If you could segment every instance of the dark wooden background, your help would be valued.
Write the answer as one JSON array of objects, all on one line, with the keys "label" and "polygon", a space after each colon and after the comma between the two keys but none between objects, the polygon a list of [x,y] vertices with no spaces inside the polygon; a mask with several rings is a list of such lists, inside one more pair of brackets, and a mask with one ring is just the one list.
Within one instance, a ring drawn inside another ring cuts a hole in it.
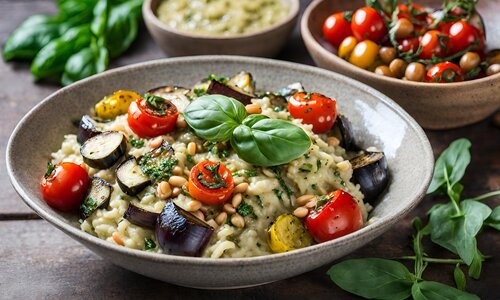
[{"label": "dark wooden background", "polygon": [[[263,286],[238,290],[218,291],[189,289],[150,279],[115,266],[105,261],[42,220],[24,204],[11,186],[5,170],[5,152],[7,141],[17,122],[39,101],[58,89],[56,85],[34,83],[27,64],[19,63],[6,63],[0,61],[0,299],[58,298],[63,299],[91,299],[106,298],[127,299],[144,298],[185,299],[189,298],[210,299],[357,299],[335,286],[325,274],[330,265],[326,265],[309,273]],[[469,138],[472,142],[472,162],[463,180],[465,187],[464,196],[474,196],[493,190],[500,189],[500,128],[493,124],[492,117],[477,124],[458,129],[443,131],[426,131],[437,156],[451,141],[461,137]],[[444,198],[426,197],[418,207],[399,224],[381,237],[345,258],[378,257],[389,258],[412,254],[409,244],[409,238],[412,233],[410,222],[416,216],[425,217],[426,211],[435,203],[445,201]],[[485,255],[495,255],[485,263],[481,280],[468,280],[467,290],[477,294],[483,299],[500,299],[500,239],[497,231],[486,229],[479,240],[479,247]],[[55,9],[54,1],[0,0],[0,45],[4,43],[11,31],[28,16],[37,13],[53,13]],[[113,67],[165,57],[142,27],[138,39],[127,53],[111,63]],[[313,64],[301,40],[297,26],[287,45],[277,59]],[[432,265],[424,274],[425,278],[453,285],[452,266]],[[435,257],[444,257],[448,252],[428,244],[425,251]],[[496,198],[485,202],[491,205],[500,205],[500,199]],[[309,1],[302,1],[302,11]]]}]

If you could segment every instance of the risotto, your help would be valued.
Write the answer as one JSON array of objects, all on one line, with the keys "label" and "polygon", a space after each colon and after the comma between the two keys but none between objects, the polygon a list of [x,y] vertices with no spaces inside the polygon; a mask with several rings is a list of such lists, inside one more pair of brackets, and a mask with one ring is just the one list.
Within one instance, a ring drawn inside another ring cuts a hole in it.
[{"label": "risotto", "polygon": [[[86,115],[80,124],[79,134],[66,134],[60,149],[51,154],[51,164],[57,169],[63,163],[73,163],[80,166],[87,172],[90,182],[78,204],[81,216],[80,225],[82,230],[106,241],[134,249],[183,255],[195,255],[214,258],[249,257],[293,250],[342,236],[358,229],[366,224],[370,205],[363,202],[362,180],[354,177],[352,164],[364,151],[346,151],[341,145],[346,143],[345,136],[335,135],[334,120],[341,118],[336,114],[316,117],[324,122],[309,122],[307,116],[299,118],[291,105],[302,94],[310,105],[320,102],[322,95],[304,92],[301,84],[294,84],[277,93],[256,93],[251,74],[241,72],[231,79],[213,76],[189,89],[168,87],[153,90],[143,97],[128,91],[120,91],[103,99],[94,106],[93,119]],[[164,132],[147,132],[159,126],[150,126],[148,130],[139,126],[131,105],[141,106],[141,101],[164,116],[176,114],[175,118]],[[333,225],[343,227],[334,232],[325,233],[324,218]],[[326,206],[338,205],[343,202],[342,207],[333,209],[338,215],[327,215]],[[45,192],[42,178],[42,190],[49,205],[58,208]],[[348,216],[348,226],[331,223]],[[225,126],[238,119],[240,114],[240,123],[227,130]],[[216,122],[219,115],[225,117],[233,115],[233,119]],[[320,128],[333,119],[332,125],[326,131]],[[253,130],[248,140],[244,134],[245,130]],[[316,107],[307,105],[305,109],[314,112]],[[264,133],[264,125],[274,127]],[[381,168],[387,171],[387,166],[381,163]],[[52,177],[49,171],[45,179]]]}]

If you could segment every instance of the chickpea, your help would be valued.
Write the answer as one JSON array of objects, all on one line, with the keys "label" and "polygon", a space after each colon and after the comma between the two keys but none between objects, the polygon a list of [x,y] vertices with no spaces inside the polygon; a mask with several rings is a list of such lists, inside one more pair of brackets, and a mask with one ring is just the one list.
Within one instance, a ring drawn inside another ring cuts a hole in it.
[{"label": "chickpea", "polygon": [[486,71],[486,75],[489,76],[499,73],[500,73],[500,64],[493,64],[489,66]]},{"label": "chickpea", "polygon": [[383,66],[379,66],[375,69],[375,73],[381,75],[389,77],[394,77],[391,71],[388,66],[382,65]]},{"label": "chickpea", "polygon": [[424,80],[426,71],[424,65],[420,63],[415,62],[411,62],[407,67],[405,72],[405,76],[407,80],[420,82]]},{"label": "chickpea", "polygon": [[414,25],[406,18],[402,18],[397,21],[397,22],[395,26],[396,36],[397,39],[410,37],[409,36],[413,33],[414,29]]},{"label": "chickpea", "polygon": [[466,52],[461,58],[459,63],[462,70],[466,73],[475,68],[479,65],[481,60],[479,55],[477,53],[473,52]]},{"label": "chickpea", "polygon": [[390,63],[389,68],[394,77],[398,78],[402,78],[404,75],[407,67],[407,63],[404,60],[397,58]]},{"label": "chickpea", "polygon": [[379,51],[379,55],[384,64],[388,64],[387,65],[396,58],[396,49],[392,47],[382,47]]}]

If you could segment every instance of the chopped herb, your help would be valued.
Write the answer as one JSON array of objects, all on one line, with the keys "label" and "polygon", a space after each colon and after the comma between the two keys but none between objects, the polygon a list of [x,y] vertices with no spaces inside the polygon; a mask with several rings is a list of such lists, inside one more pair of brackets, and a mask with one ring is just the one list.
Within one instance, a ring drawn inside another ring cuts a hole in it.
[{"label": "chopped herb", "polygon": [[312,170],[312,166],[313,168],[312,164],[308,163],[304,163],[300,168],[299,166],[299,171],[304,172],[311,172]]},{"label": "chopped herb", "polygon": [[261,197],[257,195],[256,197],[257,203],[260,208],[263,208],[263,203]]},{"label": "chopped herb", "polygon": [[153,240],[149,238],[145,238],[144,241],[144,250],[148,251],[152,250],[156,248],[156,244]]},{"label": "chopped herb", "polygon": [[346,184],[344,180],[342,179],[339,171],[335,171],[334,174],[334,175],[340,179],[340,184],[344,187],[342,188],[346,188]]},{"label": "chopped herb", "polygon": [[203,179],[203,173],[200,171],[197,176],[198,181],[204,186],[210,189],[219,189],[217,188],[227,187],[227,185],[222,179],[219,175],[219,171],[220,163],[218,163],[214,165],[205,165],[204,168],[208,171],[209,171],[213,178],[214,182],[208,182]]},{"label": "chopped herb", "polygon": [[195,163],[193,159],[192,155],[188,154],[185,156],[187,157],[187,161],[194,164]]},{"label": "chopped herb", "polygon": [[141,138],[136,138],[132,135],[130,135],[129,138],[129,140],[132,146],[136,148],[141,148],[145,145],[144,140],[140,139]]},{"label": "chopped herb", "polygon": [[310,100],[311,98],[311,93],[309,92],[307,92],[304,98],[306,100]]},{"label": "chopped herb", "polygon": [[316,162],[317,170],[318,171],[321,167],[321,160],[319,159],[318,158]]},{"label": "chopped herb", "polygon": [[198,97],[202,96],[206,94],[206,90],[202,88],[195,88],[194,90],[193,88],[193,93]]},{"label": "chopped herb", "polygon": [[317,185],[316,184],[312,184],[311,187],[314,191],[315,190],[317,189]]},{"label": "chopped herb", "polygon": [[233,172],[232,175],[234,177],[246,176],[247,177],[253,177],[257,176],[257,172],[253,170],[238,170],[240,171]]},{"label": "chopped herb", "polygon": [[243,202],[238,206],[237,211],[241,216],[245,217],[251,214],[253,214],[253,207],[250,205],[244,202]]},{"label": "chopped herb", "polygon": [[273,189],[273,191],[280,202],[283,204],[283,199],[282,197],[283,191],[277,189]]},{"label": "chopped herb", "polygon": [[44,176],[47,179],[53,172],[55,168],[55,166],[49,161],[47,164],[47,170]]},{"label": "chopped herb", "polygon": [[187,185],[183,185],[181,188],[182,194],[189,197],[191,196],[186,186]]},{"label": "chopped herb", "polygon": [[308,159],[310,156],[308,153],[304,153],[303,157],[304,155],[304,158]]},{"label": "chopped herb", "polygon": [[158,115],[165,115],[165,109],[169,107],[170,106],[164,98],[154,95],[148,94],[146,94],[143,96],[146,101],[147,105],[152,109],[157,112]]},{"label": "chopped herb", "polygon": [[257,241],[256,246],[260,248],[261,246],[262,245],[258,242]]},{"label": "chopped herb", "polygon": [[274,172],[279,183],[290,199],[293,193],[292,189],[288,186],[284,180],[281,175],[281,169],[278,167],[272,167],[273,172]]},{"label": "chopped herb", "polygon": [[228,77],[218,76],[214,74],[210,74],[207,78],[207,80],[214,80],[222,83],[226,83],[230,80],[229,79]]},{"label": "chopped herb", "polygon": [[284,109],[283,106],[279,105],[281,106],[277,106],[274,108],[274,112],[279,112],[283,110]]},{"label": "chopped herb", "polygon": [[322,195],[324,196],[320,196],[316,197],[317,201],[317,206],[319,206],[323,205],[323,204],[331,199],[331,196],[327,195]]},{"label": "chopped herb", "polygon": [[142,172],[152,179],[154,181],[166,181],[172,176],[172,172],[173,168],[177,165],[178,161],[172,154],[173,152],[169,144],[163,144],[158,148],[153,150],[142,156],[139,162]]},{"label": "chopped herb", "polygon": [[81,214],[85,219],[89,217],[95,210],[97,208],[97,204],[94,199],[93,199],[90,197],[86,197],[84,201],[80,206],[80,210]]},{"label": "chopped herb", "polygon": [[220,153],[220,157],[225,158],[229,156],[229,151],[228,151],[224,149],[225,150],[221,150]]}]

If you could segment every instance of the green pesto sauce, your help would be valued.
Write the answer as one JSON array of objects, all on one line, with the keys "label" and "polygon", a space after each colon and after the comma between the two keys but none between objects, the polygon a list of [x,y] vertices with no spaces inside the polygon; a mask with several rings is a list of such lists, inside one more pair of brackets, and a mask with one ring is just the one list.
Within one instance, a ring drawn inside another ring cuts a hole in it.
[{"label": "green pesto sauce", "polygon": [[249,33],[254,32],[273,25],[282,20],[288,16],[289,6],[280,0],[240,0],[236,1],[232,0],[165,0],[159,6],[157,13],[158,17],[161,21],[169,26],[179,30],[194,33],[210,35],[232,35]]}]

